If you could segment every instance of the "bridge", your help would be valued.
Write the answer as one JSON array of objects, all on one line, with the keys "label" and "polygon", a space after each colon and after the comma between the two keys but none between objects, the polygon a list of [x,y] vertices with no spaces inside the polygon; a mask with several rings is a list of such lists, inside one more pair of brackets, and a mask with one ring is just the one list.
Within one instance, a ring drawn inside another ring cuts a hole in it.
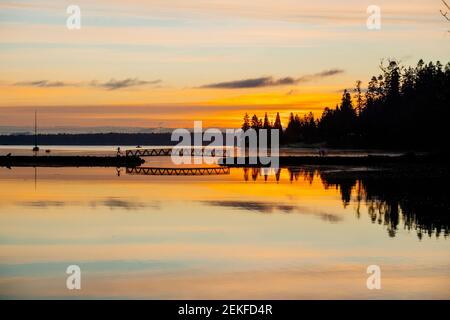
[{"label": "bridge", "polygon": [[188,168],[170,168],[148,167],[135,167],[131,168],[126,168],[126,173],[132,175],[140,175],[163,176],[188,176],[211,175],[225,175],[230,174],[230,168],[226,167],[220,167]]},{"label": "bridge", "polygon": [[189,147],[185,148],[181,147],[175,148],[163,148],[141,149],[142,148],[136,149],[126,150],[125,153],[127,157],[132,156],[136,157],[136,156],[140,157],[163,156],[171,156],[173,152],[178,152],[178,156],[183,156],[186,152],[192,156],[204,156],[202,155],[213,157],[226,157],[230,153],[229,150],[224,149],[220,150],[204,148],[195,148]]}]

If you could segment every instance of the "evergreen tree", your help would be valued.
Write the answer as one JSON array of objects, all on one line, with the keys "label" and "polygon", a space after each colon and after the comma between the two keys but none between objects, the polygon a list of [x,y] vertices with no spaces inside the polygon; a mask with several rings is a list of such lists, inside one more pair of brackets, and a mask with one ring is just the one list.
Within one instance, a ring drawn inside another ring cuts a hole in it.
[{"label": "evergreen tree", "polygon": [[276,117],[273,127],[275,129],[279,129],[281,132],[283,128],[282,127],[280,116],[278,111]]},{"label": "evergreen tree", "polygon": [[282,126],[280,116],[278,111],[274,122],[274,123],[272,127],[274,129],[278,129],[279,131],[280,142],[282,143],[284,140],[283,132],[283,128]]},{"label": "evergreen tree", "polygon": [[379,90],[378,78],[374,76],[373,76],[369,82],[367,91],[365,95],[366,105],[366,107],[370,108],[374,105],[378,98]]},{"label": "evergreen tree", "polygon": [[353,114],[354,112],[353,105],[350,93],[346,90],[345,89],[342,98],[342,100],[340,108],[340,111],[344,113]]},{"label": "evergreen tree", "polygon": [[[299,136],[300,134],[299,129],[296,123],[295,118],[293,113],[291,112],[289,117],[288,124],[285,131],[285,137],[287,142],[294,142],[300,138]],[[298,118],[297,114],[296,117]]]},{"label": "evergreen tree", "polygon": [[355,92],[356,90],[356,92],[355,96],[356,104],[357,115],[361,115],[362,111],[363,104],[363,100],[362,96],[361,87],[362,82],[359,79],[356,83]]},{"label": "evergreen tree", "polygon": [[251,122],[251,128],[255,130],[258,130],[260,126],[260,122],[257,116],[256,115],[255,113],[252,117]]},{"label": "evergreen tree", "polygon": [[250,122],[249,118],[248,113],[245,113],[244,117],[244,121],[242,126],[242,130],[245,131],[247,131],[250,127]]},{"label": "evergreen tree", "polygon": [[396,103],[399,96],[400,90],[400,74],[401,70],[398,62],[394,60],[390,60],[386,68],[382,63],[381,67],[385,81],[384,86],[384,93],[388,103]]},{"label": "evergreen tree", "polygon": [[264,118],[263,128],[266,129],[270,129],[271,127],[271,125],[268,118],[267,112],[266,111]]}]

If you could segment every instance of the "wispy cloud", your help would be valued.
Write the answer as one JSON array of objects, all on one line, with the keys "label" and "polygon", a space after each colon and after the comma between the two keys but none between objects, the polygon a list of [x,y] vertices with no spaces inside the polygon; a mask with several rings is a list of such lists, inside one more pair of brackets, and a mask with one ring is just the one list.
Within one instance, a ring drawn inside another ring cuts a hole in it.
[{"label": "wispy cloud", "polygon": [[305,82],[322,79],[322,78],[329,77],[343,73],[344,71],[340,69],[330,69],[318,73],[307,75],[301,77],[295,78],[293,77],[275,78],[271,76],[238,80],[223,82],[207,84],[200,87],[201,88],[231,89],[254,88],[265,87],[278,86],[293,85],[298,83]]},{"label": "wispy cloud", "polygon": [[60,81],[39,80],[38,80],[36,81],[28,81],[18,82],[13,85],[20,86],[40,87],[44,88],[57,87],[63,87],[68,85],[67,83]]},{"label": "wispy cloud", "polygon": [[161,80],[153,80],[151,81],[141,80],[137,78],[129,78],[121,80],[110,79],[110,80],[106,82],[100,83],[96,81],[91,82],[91,85],[95,87],[100,87],[105,88],[109,90],[115,90],[119,89],[139,86],[148,85],[153,85],[161,83]]},{"label": "wispy cloud", "polygon": [[116,90],[126,88],[148,85],[153,85],[158,84],[162,82],[161,80],[141,80],[137,78],[127,78],[122,80],[111,79],[105,82],[100,82],[96,80],[91,81],[86,83],[75,83],[60,81],[39,80],[31,81],[22,81],[13,84],[16,86],[22,86],[31,87],[46,88],[69,87],[81,87],[81,86],[102,88],[110,90]]},{"label": "wispy cloud", "polygon": [[305,82],[322,79],[323,78],[329,77],[344,73],[344,70],[340,69],[329,69],[331,70],[327,70],[317,73],[303,76],[297,79],[297,82]]},{"label": "wispy cloud", "polygon": [[275,79],[272,77],[261,77],[259,78],[255,78],[239,80],[224,82],[214,83],[201,86],[201,88],[214,88],[229,89],[252,88],[285,85],[294,84],[296,80],[290,77]]}]

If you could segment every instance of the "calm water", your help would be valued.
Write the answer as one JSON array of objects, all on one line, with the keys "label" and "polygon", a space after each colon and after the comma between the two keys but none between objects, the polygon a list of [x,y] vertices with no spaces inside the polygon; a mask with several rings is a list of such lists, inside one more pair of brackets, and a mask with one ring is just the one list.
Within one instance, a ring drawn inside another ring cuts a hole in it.
[{"label": "calm water", "polygon": [[[131,175],[123,169],[119,172],[114,168],[0,168],[0,298],[144,298],[167,299],[225,298],[286,299],[334,298],[378,299],[383,298],[450,298],[450,243],[448,239],[449,208],[441,203],[447,201],[448,192],[432,182],[400,179],[383,180],[356,173],[343,178],[335,173],[342,168],[317,170],[302,168],[283,169],[276,175],[262,176],[260,170],[232,169],[229,175],[192,177]],[[66,290],[66,267],[72,264],[79,265],[82,271],[82,290]],[[382,290],[368,290],[366,286],[366,267],[373,264],[381,266]],[[102,152],[110,150],[97,149],[89,151]],[[155,163],[165,163],[162,158]]]}]

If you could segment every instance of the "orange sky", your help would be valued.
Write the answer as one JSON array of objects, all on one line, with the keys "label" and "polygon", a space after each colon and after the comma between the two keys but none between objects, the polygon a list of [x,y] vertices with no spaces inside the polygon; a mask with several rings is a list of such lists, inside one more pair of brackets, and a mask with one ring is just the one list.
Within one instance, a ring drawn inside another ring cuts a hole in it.
[{"label": "orange sky", "polygon": [[380,0],[382,28],[376,31],[368,30],[366,26],[368,1],[352,0],[337,1],[323,0],[314,2],[291,0],[247,2],[235,0],[206,1],[202,0],[128,1],[126,5],[120,1],[77,1],[81,11],[81,30],[67,30],[66,25],[68,2],[52,0],[25,0],[20,2],[4,1],[0,5],[0,107],[2,114],[0,126],[17,126],[28,127],[32,124],[34,109],[38,109],[40,126],[84,127],[107,126],[136,127],[191,127],[194,120],[203,120],[205,125],[218,127],[239,126],[244,112],[273,115],[279,111],[286,122],[289,111],[320,114],[324,107],[332,107],[339,102],[342,90],[353,86],[356,80],[362,80],[364,87],[372,75],[377,74],[381,59],[396,58],[407,64],[415,64],[419,59],[447,61],[450,44],[446,25],[439,13],[440,5],[429,0]]}]

